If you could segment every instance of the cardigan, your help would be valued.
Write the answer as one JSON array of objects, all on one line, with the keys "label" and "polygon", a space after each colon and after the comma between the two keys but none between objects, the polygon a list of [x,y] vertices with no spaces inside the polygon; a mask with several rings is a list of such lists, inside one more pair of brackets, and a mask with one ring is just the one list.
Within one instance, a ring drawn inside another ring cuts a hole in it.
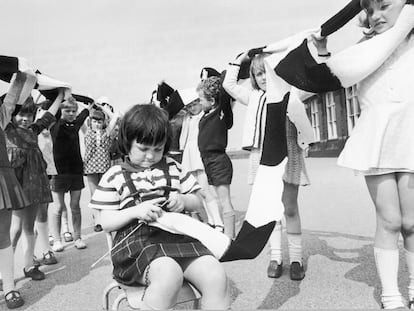
[{"label": "cardigan", "polygon": [[[228,93],[239,102],[247,106],[247,111],[244,125],[242,143],[242,148],[248,150],[255,148],[261,148],[261,144],[263,140],[264,127],[259,125],[266,121],[266,110],[262,107],[267,104],[265,100],[266,93],[261,90],[256,90],[242,86],[237,84],[237,78],[240,68],[237,66],[230,65],[225,78],[223,82],[223,86]],[[308,148],[309,144],[315,141],[312,128],[308,118],[306,112],[302,99],[306,98],[310,94],[291,87],[287,109],[287,114],[296,127],[298,134],[298,145],[303,149]]]}]

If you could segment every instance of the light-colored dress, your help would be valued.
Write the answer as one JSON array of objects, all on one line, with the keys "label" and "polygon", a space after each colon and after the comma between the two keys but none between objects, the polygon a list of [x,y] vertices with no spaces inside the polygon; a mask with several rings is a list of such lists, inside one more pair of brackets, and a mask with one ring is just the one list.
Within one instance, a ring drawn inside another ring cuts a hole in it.
[{"label": "light-colored dress", "polygon": [[183,168],[190,172],[194,172],[198,170],[204,170],[204,166],[202,162],[200,152],[198,146],[199,122],[202,117],[204,113],[202,112],[197,115],[188,115],[184,118],[180,138],[180,150],[183,150],[182,163]]},{"label": "light-colored dress", "polygon": [[361,82],[358,87],[358,97],[361,107],[361,115],[344,148],[338,159],[338,164],[361,172],[367,175],[382,174],[399,171],[414,172],[414,141],[413,137],[414,129],[414,37],[412,34],[409,39],[403,42],[381,67]]}]

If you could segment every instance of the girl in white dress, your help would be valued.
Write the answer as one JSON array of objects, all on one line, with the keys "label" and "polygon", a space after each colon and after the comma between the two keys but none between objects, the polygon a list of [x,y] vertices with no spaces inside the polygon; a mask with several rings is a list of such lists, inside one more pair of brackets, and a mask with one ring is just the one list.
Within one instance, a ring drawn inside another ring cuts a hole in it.
[{"label": "girl in white dress", "polygon": [[184,101],[185,107],[187,113],[184,117],[180,137],[180,150],[183,150],[182,165],[185,169],[193,174],[202,188],[204,196],[204,203],[209,225],[217,229],[222,232],[224,231],[224,227],[220,212],[218,203],[213,191],[210,189],[198,146],[199,122],[204,113],[198,99],[198,95],[195,91],[195,89],[188,89],[187,93],[191,92],[196,99],[192,101]]}]

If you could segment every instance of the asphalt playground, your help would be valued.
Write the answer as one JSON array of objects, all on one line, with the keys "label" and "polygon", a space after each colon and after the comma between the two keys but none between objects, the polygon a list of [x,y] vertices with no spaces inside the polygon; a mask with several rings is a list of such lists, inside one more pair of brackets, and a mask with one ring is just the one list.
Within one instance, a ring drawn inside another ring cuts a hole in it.
[{"label": "asphalt playground", "polygon": [[[256,259],[224,263],[229,278],[232,300],[231,309],[379,309],[379,284],[374,263],[373,250],[373,237],[375,226],[375,213],[362,177],[355,175],[353,171],[336,166],[336,158],[307,158],[306,161],[312,185],[300,188],[299,200],[303,231],[303,243],[306,278],[301,281],[290,281],[287,264],[285,265],[282,277],[278,279],[269,279],[265,273],[269,259],[268,246]],[[33,281],[23,277],[20,246],[16,252],[16,264],[15,273],[17,285],[27,303],[20,310],[64,311],[69,310],[102,310],[102,291],[111,280],[111,264],[107,257],[91,269],[92,264],[107,251],[106,234],[93,232],[93,226],[91,212],[87,207],[89,196],[86,188],[82,197],[83,235],[89,247],[83,251],[75,249],[72,242],[65,245],[65,251],[56,255],[59,261],[57,265],[40,267],[46,274],[46,279],[42,281]],[[233,205],[237,211],[239,225],[246,210],[251,189],[247,184],[247,159],[233,159],[234,177],[231,189]],[[400,262],[400,285],[403,295],[407,294],[408,277],[404,258],[401,251]],[[288,264],[286,241],[284,234],[284,262]],[[0,310],[7,310],[2,295],[0,301]],[[121,309],[128,310],[128,306],[122,304]]]}]

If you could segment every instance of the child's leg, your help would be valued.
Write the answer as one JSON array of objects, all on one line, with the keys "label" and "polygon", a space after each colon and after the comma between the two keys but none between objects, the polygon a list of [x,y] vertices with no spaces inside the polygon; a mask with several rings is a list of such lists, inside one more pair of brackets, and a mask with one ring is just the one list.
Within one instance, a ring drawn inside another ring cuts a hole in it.
[{"label": "child's leg", "polygon": [[68,218],[69,220],[68,214],[68,210],[66,205],[63,201],[63,207],[61,211],[61,233],[70,233],[69,224]]},{"label": "child's leg", "polygon": [[49,207],[50,211],[49,212],[49,225],[54,241],[54,243],[59,242],[57,243],[61,243],[61,238],[60,233],[62,217],[62,211],[66,210],[66,206],[65,204],[64,197],[65,193],[63,192],[56,192],[52,191],[53,202]]},{"label": "child's leg", "polygon": [[[87,179],[90,192],[90,193],[91,198],[96,189],[101,178],[102,174],[89,174],[88,176],[87,174]],[[99,215],[99,211],[95,209],[93,209],[92,212],[93,217],[95,225],[95,226],[100,224]]]},{"label": "child's leg", "polygon": [[19,240],[21,236],[23,225],[24,213],[25,213],[24,209],[29,208],[31,207],[26,207],[23,209],[15,210],[11,212],[11,225],[9,235],[10,233],[11,243],[13,249],[14,251],[16,247]]},{"label": "child's leg", "polygon": [[275,278],[279,278],[282,274],[282,221],[277,221],[274,229],[271,234],[269,239],[270,249],[270,262],[267,271],[268,277]]},{"label": "child's leg", "polygon": [[400,203],[402,218],[402,233],[404,241],[404,244],[406,259],[409,275],[408,295],[411,307],[414,307],[414,208],[413,204],[414,200],[414,192],[412,186],[409,186],[414,184],[414,174],[410,173],[397,173],[397,181]]},{"label": "child's leg", "polygon": [[292,280],[302,280],[305,275],[303,266],[302,261],[302,241],[301,222],[299,213],[298,202],[298,185],[295,185],[284,182],[284,189],[282,197],[282,201],[284,205],[285,211],[284,213],[286,221],[286,226],[288,245],[290,264],[291,264],[290,271],[290,276]]},{"label": "child's leg", "polygon": [[[48,204],[46,203],[44,204],[39,204],[39,205],[36,217],[35,226],[35,230],[37,233],[37,238],[36,242],[43,255],[43,260],[44,258],[43,264],[53,264],[57,263],[56,259],[51,251],[48,238]],[[45,256],[47,256],[48,260],[45,260]]]},{"label": "child's leg", "polygon": [[15,289],[14,278],[14,259],[13,250],[11,246],[10,233],[12,215],[12,211],[7,209],[1,209],[0,212],[0,268],[0,272],[2,277],[3,287],[3,292],[7,293]]},{"label": "child's leg", "polygon": [[159,257],[151,262],[145,271],[142,279],[142,283],[148,285],[143,298],[144,305],[143,309],[165,310],[173,308],[175,306],[179,292],[182,286],[183,280],[183,272],[181,268],[175,260],[169,257]]},{"label": "child's leg", "polygon": [[366,176],[366,181],[370,195],[376,208],[376,216],[377,222],[374,245],[374,253],[378,274],[382,287],[381,301],[384,308],[395,308],[404,306],[401,294],[398,287],[398,271],[399,259],[398,240],[401,227],[401,220],[400,203],[396,179],[394,174],[387,174],[385,175]]},{"label": "child's leg", "polygon": [[201,304],[201,308],[211,310],[224,310],[230,308],[230,297],[227,277],[223,265],[219,263],[217,259],[212,256],[203,256],[193,259],[187,259],[182,261],[182,264],[184,272],[184,278],[196,287],[202,293]]},{"label": "child's leg", "polygon": [[39,205],[35,204],[25,209],[26,213],[23,219],[23,231],[22,242],[24,261],[24,268],[23,270],[26,277],[30,277],[34,280],[43,280],[46,275],[35,266],[33,261],[35,244],[34,225],[37,213],[38,206]]},{"label": "child's leg", "polygon": [[231,202],[230,191],[230,185],[221,185],[219,186],[214,186],[214,190],[215,189],[222,207],[223,211],[224,233],[233,239],[235,235],[235,214],[234,209]]},{"label": "child's leg", "polygon": [[208,223],[220,227],[224,227],[223,221],[221,215],[219,205],[217,201],[217,197],[213,190],[209,187],[207,176],[204,171],[199,170],[196,173],[197,180],[202,188],[204,192],[205,196],[205,200],[206,210],[208,218]]},{"label": "child's leg", "polygon": [[74,190],[70,191],[70,205],[72,216],[72,224],[74,229],[74,233],[75,247],[79,249],[81,249],[86,248],[86,244],[81,240],[81,217],[80,204],[81,190]]}]

